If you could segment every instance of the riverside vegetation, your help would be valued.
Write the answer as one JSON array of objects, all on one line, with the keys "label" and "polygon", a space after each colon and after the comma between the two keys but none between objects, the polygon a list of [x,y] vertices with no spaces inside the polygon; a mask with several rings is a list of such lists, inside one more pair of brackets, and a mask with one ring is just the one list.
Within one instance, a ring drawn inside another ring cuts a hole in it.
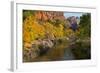
[{"label": "riverside vegetation", "polygon": [[[27,10],[23,10],[23,62],[29,62],[46,61],[51,61],[68,60],[77,60],[90,59],[91,57],[91,43],[90,45],[91,39],[90,41],[91,37],[91,17],[90,13],[84,13],[80,18],[79,24],[75,16],[68,18],[67,19],[64,15],[64,12],[50,11],[41,11]],[[77,25],[74,25],[75,24]]]}]

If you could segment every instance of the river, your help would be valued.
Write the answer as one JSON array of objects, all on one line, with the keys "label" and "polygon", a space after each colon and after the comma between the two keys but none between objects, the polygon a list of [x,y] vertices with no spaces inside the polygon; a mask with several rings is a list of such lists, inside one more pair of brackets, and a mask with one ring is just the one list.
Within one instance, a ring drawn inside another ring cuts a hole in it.
[{"label": "river", "polygon": [[[44,61],[58,61],[69,60],[73,60],[86,59],[90,59],[91,58],[90,51],[90,47],[84,46],[84,43],[80,43],[82,44],[78,43],[71,45],[67,42],[63,41],[64,42],[58,43],[54,46],[52,47],[54,48],[49,49],[47,52],[42,55],[40,55],[35,58],[30,60],[30,62],[37,62],[41,61],[39,62]],[[90,46],[90,45],[88,42],[89,46]]]}]

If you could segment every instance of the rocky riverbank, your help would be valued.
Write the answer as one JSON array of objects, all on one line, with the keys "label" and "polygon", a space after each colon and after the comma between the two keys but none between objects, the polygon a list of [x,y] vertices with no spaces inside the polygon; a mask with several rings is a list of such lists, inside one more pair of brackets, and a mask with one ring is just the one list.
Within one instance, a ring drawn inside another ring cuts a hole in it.
[{"label": "rocky riverbank", "polygon": [[80,59],[90,59],[91,56],[90,53],[91,55],[90,50],[91,50],[90,47],[90,41],[89,39],[85,39],[81,40],[82,39],[77,39],[76,42],[73,38],[74,42],[73,43],[72,39],[68,39],[70,40],[63,38],[65,39],[57,39],[52,41],[52,40],[47,39],[41,40],[37,40],[32,43],[31,47],[27,53],[27,55],[24,49],[25,56],[24,54],[24,58],[27,58],[23,60],[25,61],[23,62],[27,62],[40,61],[48,61],[63,60],[73,60],[77,59],[75,60]]}]

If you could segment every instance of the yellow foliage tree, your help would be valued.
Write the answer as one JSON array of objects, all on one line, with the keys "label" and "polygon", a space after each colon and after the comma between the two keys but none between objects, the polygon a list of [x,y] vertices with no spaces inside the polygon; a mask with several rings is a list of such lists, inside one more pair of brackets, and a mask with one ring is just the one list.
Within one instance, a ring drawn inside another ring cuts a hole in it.
[{"label": "yellow foliage tree", "polygon": [[75,34],[73,30],[68,28],[68,29],[65,30],[64,34],[66,37],[70,37],[71,35],[75,35]]},{"label": "yellow foliage tree", "polygon": [[37,38],[43,38],[45,34],[45,30],[43,26],[39,24],[38,23],[35,19],[35,17],[33,16],[29,16],[29,18],[28,16],[24,22],[23,27],[23,38],[24,42],[30,42],[30,43],[36,39]]},{"label": "yellow foliage tree", "polygon": [[47,22],[43,25],[45,29],[45,38],[53,39],[54,37],[54,26],[51,24]]}]

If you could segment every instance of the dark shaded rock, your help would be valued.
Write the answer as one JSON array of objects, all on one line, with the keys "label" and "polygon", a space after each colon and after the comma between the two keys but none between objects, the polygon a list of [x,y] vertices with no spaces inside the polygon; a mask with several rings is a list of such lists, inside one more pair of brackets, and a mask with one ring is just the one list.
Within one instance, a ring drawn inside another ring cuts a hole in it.
[{"label": "dark shaded rock", "polygon": [[39,51],[40,49],[39,56],[45,55],[48,51],[50,48],[49,47],[45,47],[41,45],[40,47],[39,45]]}]

